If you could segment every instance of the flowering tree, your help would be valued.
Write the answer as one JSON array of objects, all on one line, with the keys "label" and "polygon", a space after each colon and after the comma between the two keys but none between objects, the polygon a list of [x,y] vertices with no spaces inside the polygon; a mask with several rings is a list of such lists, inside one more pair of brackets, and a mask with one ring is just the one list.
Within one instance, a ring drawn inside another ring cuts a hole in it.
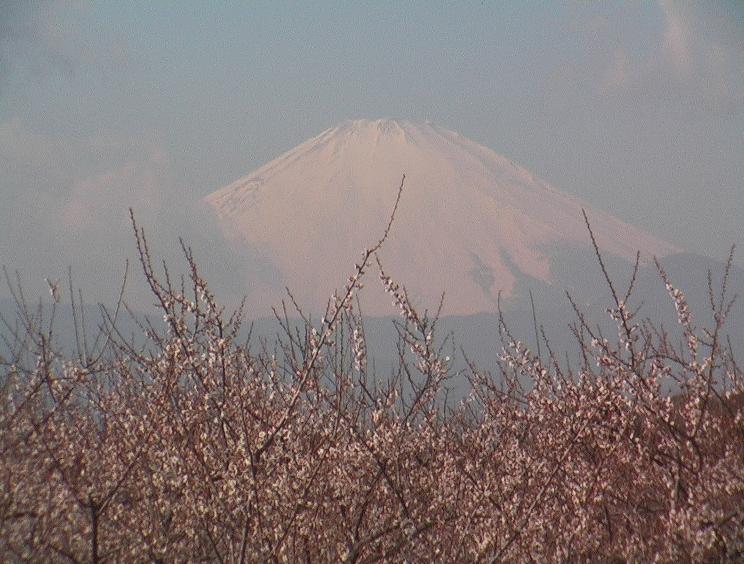
[{"label": "flowering tree", "polygon": [[[27,305],[20,284],[8,282],[18,305],[17,320],[3,320],[7,358],[2,358],[0,425],[0,552],[5,560],[86,560],[349,561],[652,560],[736,560],[744,557],[744,389],[742,375],[722,330],[732,302],[726,296],[727,267],[720,293],[711,292],[711,324],[695,326],[685,298],[659,265],[659,274],[676,308],[684,342],[675,346],[665,331],[631,309],[633,281],[623,293],[605,276],[614,300],[607,312],[619,330],[611,338],[591,326],[577,306],[573,328],[584,363],[574,371],[561,366],[548,341],[545,361],[518,341],[501,321],[503,352],[492,374],[470,366],[468,397],[453,406],[445,391],[454,374],[437,331],[437,316],[421,314],[375,256],[390,230],[363,256],[342,292],[332,294],[325,316],[316,325],[297,308],[276,313],[285,331],[275,344],[263,343],[257,352],[239,341],[243,309],[226,316],[200,274],[190,249],[183,247],[190,276],[175,283],[167,271],[156,273],[145,236],[133,221],[141,266],[165,321],[163,331],[141,320],[142,343],[120,334],[116,321],[127,306],[103,309],[99,335],[89,339],[78,319],[83,309],[74,301],[77,354],[68,354],[55,344],[54,313],[61,294],[55,284],[50,319]],[[399,341],[398,367],[386,376],[368,368],[363,321],[355,298],[365,275],[375,262],[382,283],[402,317],[395,327]],[[289,320],[296,316],[304,321],[299,331]]]}]

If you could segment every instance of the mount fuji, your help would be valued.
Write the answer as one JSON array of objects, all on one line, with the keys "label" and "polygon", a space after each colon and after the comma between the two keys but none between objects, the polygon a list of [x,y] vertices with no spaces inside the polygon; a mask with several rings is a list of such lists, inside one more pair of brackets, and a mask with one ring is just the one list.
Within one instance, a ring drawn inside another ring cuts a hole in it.
[{"label": "mount fuji", "polygon": [[[430,123],[382,119],[347,121],[320,134],[205,198],[216,214],[220,227],[228,240],[250,249],[274,268],[282,283],[252,282],[246,288],[248,307],[265,310],[285,297],[283,287],[288,286],[300,304],[313,311],[323,310],[333,289],[343,286],[361,252],[379,239],[391,211],[402,176],[406,174],[405,187],[393,227],[380,256],[386,272],[405,285],[414,302],[424,307],[436,307],[445,292],[445,314],[462,315],[496,311],[499,293],[506,298],[517,295],[524,280],[550,287],[563,283],[567,265],[560,257],[590,254],[590,240],[580,211],[585,208],[601,251],[622,261],[633,261],[638,250],[644,260],[679,253],[680,249],[558,190],[509,159],[456,133]],[[362,295],[363,311],[370,316],[392,314],[390,300],[371,279]]]}]

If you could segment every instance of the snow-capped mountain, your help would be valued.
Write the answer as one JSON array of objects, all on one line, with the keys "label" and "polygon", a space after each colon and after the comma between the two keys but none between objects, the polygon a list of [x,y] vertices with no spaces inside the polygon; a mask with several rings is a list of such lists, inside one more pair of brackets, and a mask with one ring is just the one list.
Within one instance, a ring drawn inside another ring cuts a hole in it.
[{"label": "snow-capped mountain", "polygon": [[[465,314],[494,311],[499,291],[506,297],[513,295],[524,278],[550,283],[555,282],[553,263],[557,254],[571,248],[588,250],[589,239],[580,210],[586,209],[603,252],[631,261],[638,249],[646,259],[678,252],[675,247],[549,185],[509,159],[454,132],[432,124],[384,119],[347,121],[316,136],[207,197],[227,238],[248,247],[276,268],[281,284],[245,282],[250,307],[265,310],[283,298],[286,285],[302,305],[315,312],[323,309],[333,289],[343,286],[363,251],[379,239],[392,208],[402,175],[406,175],[404,192],[390,237],[380,254],[386,271],[405,286],[420,306],[435,308],[445,292],[445,314]],[[379,290],[372,271],[361,304],[369,315],[392,314],[390,300]]]}]

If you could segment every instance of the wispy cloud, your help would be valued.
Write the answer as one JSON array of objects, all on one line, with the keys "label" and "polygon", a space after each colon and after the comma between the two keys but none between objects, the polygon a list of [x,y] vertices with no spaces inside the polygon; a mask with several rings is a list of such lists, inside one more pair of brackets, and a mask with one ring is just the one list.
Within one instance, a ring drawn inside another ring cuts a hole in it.
[{"label": "wispy cloud", "polygon": [[644,52],[635,49],[620,37],[596,42],[604,47],[594,56],[603,60],[596,82],[596,90],[599,95],[619,94],[634,97],[665,99],[673,96],[690,111],[719,114],[741,111],[744,106],[744,43],[741,31],[732,30],[726,17],[712,13],[694,5],[682,5],[669,0],[658,0],[661,23],[659,34]]},{"label": "wispy cloud", "polygon": [[23,82],[44,80],[51,76],[76,77],[81,68],[94,66],[101,72],[114,71],[121,72],[129,63],[128,50],[122,40],[108,36],[96,39],[95,43],[90,43],[90,35],[83,34],[80,25],[90,8],[89,3],[72,1],[42,2],[13,2],[0,0],[0,87],[12,77]]},{"label": "wispy cloud", "polygon": [[606,93],[625,87],[631,78],[633,71],[632,64],[624,48],[620,46],[614,49],[612,61],[607,67],[603,73],[600,83],[600,93]]},{"label": "wispy cloud", "polygon": [[664,52],[668,60],[677,72],[684,75],[688,73],[691,65],[689,40],[690,30],[688,25],[677,11],[675,4],[670,0],[660,0],[660,6],[664,15],[664,25],[663,46]]},{"label": "wispy cloud", "polygon": [[[133,208],[141,225],[147,229],[158,253],[162,252],[170,265],[182,264],[176,239],[180,236],[193,247],[202,264],[225,299],[237,301],[245,291],[242,285],[246,279],[264,283],[276,275],[271,264],[252,250],[232,247],[224,240],[208,209],[174,180],[170,155],[155,133],[146,131],[135,135],[104,133],[88,137],[70,138],[62,135],[35,131],[19,117],[0,122],[0,169],[5,172],[0,187],[4,206],[0,206],[0,264],[21,268],[29,280],[41,283],[45,277],[53,279],[63,275],[68,265],[72,266],[83,286],[92,292],[93,299],[107,299],[107,291],[119,285],[120,266],[133,250],[128,208]],[[146,287],[135,289],[130,298],[141,304],[148,304]]]},{"label": "wispy cloud", "polygon": [[89,230],[111,227],[112,223],[117,224],[126,223],[124,212],[130,207],[141,210],[147,210],[148,215],[160,208],[162,204],[163,190],[162,173],[154,162],[135,163],[131,162],[107,172],[76,180],[71,188],[70,193],[60,213],[61,224],[64,228]]}]

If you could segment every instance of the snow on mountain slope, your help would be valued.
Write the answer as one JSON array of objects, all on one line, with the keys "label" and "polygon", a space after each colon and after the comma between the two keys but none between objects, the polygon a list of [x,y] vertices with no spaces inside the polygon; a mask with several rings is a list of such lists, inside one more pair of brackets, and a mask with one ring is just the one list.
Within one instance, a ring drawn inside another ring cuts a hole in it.
[{"label": "snow on mountain slope", "polygon": [[[208,196],[205,200],[213,207],[228,239],[248,246],[275,264],[284,282],[278,287],[252,284],[245,287],[250,307],[259,314],[283,298],[283,286],[288,286],[301,304],[316,312],[324,307],[333,289],[342,287],[362,251],[379,239],[392,207],[402,175],[406,174],[405,190],[391,235],[381,253],[384,267],[396,280],[402,282],[420,305],[435,308],[442,292],[446,292],[445,313],[460,314],[494,311],[499,290],[507,297],[514,292],[517,279],[526,275],[549,283],[551,250],[565,245],[588,247],[589,241],[580,210],[586,208],[602,251],[633,261],[637,249],[646,257],[668,255],[679,249],[563,193],[506,158],[458,134],[429,123],[421,124],[391,120],[349,120],[316,136],[242,178]],[[376,289],[379,284],[370,276],[362,301],[366,314],[385,315],[392,313],[390,300]]]}]

